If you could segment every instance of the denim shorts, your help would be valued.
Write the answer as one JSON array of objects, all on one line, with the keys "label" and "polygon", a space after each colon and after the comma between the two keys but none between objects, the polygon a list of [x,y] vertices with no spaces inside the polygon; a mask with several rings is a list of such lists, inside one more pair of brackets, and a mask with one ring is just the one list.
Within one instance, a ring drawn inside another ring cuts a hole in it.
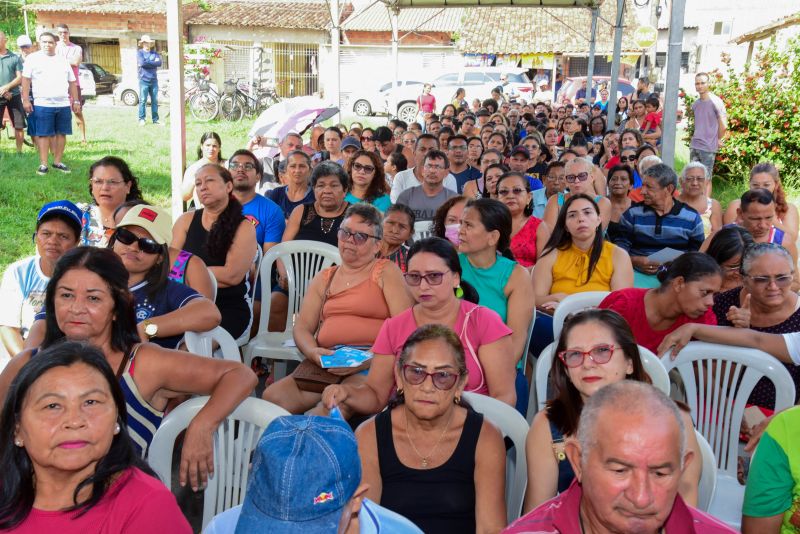
[{"label": "denim shorts", "polygon": [[57,107],[44,107],[34,105],[33,111],[28,117],[28,135],[35,136],[48,137],[58,135],[72,135],[72,114],[69,106]]}]

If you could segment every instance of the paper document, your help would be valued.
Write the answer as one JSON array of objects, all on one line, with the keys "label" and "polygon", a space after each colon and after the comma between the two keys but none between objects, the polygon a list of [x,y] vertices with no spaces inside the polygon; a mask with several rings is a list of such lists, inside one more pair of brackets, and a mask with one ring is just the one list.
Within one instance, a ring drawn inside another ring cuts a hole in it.
[{"label": "paper document", "polygon": [[343,346],[335,350],[333,354],[320,356],[321,368],[348,368],[357,367],[373,357],[373,353],[351,347]]},{"label": "paper document", "polygon": [[683,254],[683,252],[669,247],[667,247],[648,256],[647,258],[650,262],[655,263],[661,264],[673,261],[678,257]]}]

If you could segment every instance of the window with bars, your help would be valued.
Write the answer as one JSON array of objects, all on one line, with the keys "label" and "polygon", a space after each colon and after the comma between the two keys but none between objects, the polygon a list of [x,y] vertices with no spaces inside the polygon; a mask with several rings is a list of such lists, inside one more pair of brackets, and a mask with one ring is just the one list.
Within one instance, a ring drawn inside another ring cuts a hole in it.
[{"label": "window with bars", "polygon": [[[689,67],[689,52],[681,52],[681,59],[680,63],[682,72],[688,73]],[[666,60],[667,56],[666,52],[656,52],[656,66],[662,68],[666,68]]]}]

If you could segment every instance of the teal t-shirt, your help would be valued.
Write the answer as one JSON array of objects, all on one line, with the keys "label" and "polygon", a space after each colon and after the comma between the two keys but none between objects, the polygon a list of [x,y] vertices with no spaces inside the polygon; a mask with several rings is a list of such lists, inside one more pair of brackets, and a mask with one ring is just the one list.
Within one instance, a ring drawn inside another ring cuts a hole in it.
[{"label": "teal t-shirt", "polygon": [[503,322],[507,324],[507,298],[504,292],[505,287],[517,262],[499,255],[492,266],[486,269],[478,268],[472,265],[465,254],[459,253],[459,259],[462,270],[462,278],[475,288],[479,296],[479,304],[495,311],[501,318]]},{"label": "teal t-shirt", "polygon": [[[376,208],[384,214],[391,205],[391,200],[389,195],[383,195],[373,200],[370,204]],[[345,198],[346,201],[352,204],[361,203],[365,203],[365,201],[356,197],[350,192],[348,192]]]},{"label": "teal t-shirt", "polygon": [[754,517],[767,517],[784,514],[780,534],[800,534],[800,405],[777,414],[769,424],[760,441],[752,459],[746,487],[743,508],[743,515]]}]

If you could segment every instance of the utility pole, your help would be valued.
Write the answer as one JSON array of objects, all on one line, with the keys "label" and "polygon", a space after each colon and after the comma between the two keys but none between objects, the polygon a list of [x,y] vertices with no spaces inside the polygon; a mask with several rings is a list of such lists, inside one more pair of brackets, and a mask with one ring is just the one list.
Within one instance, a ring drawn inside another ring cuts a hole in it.
[{"label": "utility pole", "polygon": [[[657,81],[651,77],[656,64],[657,42],[649,49],[647,56],[648,60],[647,75],[653,84]],[[649,0],[651,9],[650,16],[650,25],[658,31],[659,8],[660,0]]]}]

